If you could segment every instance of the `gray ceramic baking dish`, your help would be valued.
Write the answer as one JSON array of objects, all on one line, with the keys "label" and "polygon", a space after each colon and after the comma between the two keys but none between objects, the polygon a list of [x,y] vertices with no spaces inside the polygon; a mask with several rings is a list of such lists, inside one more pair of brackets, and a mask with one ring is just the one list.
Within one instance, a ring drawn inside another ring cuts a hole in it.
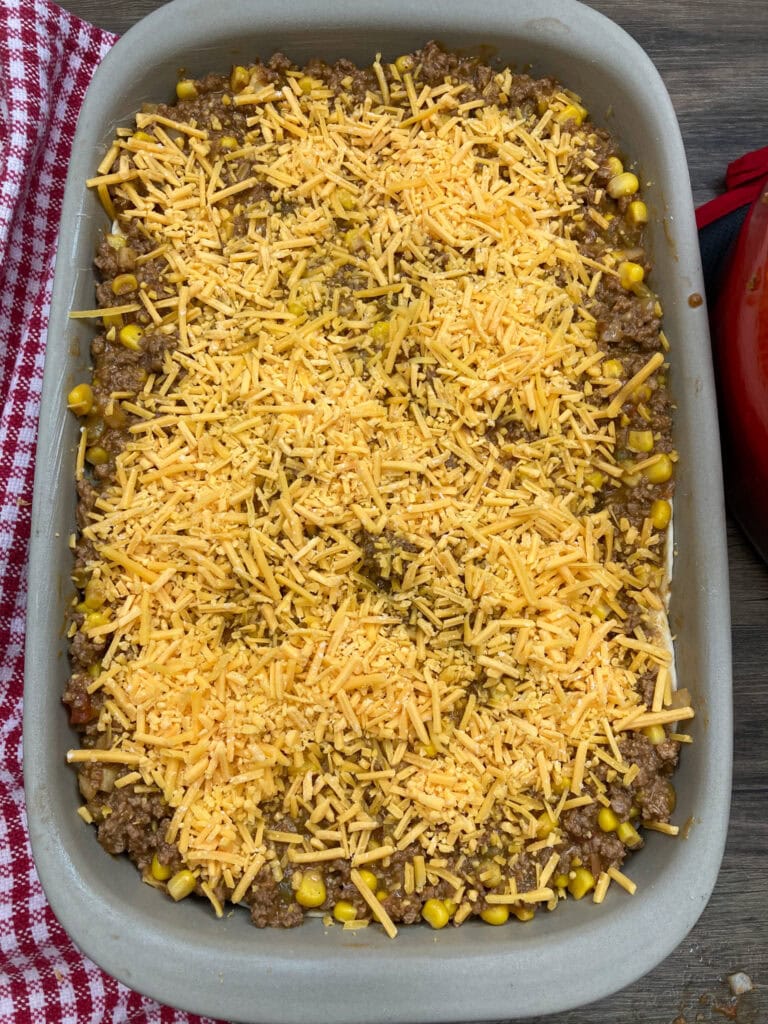
[{"label": "gray ceramic baking dish", "polygon": [[[677,122],[662,80],[643,51],[618,26],[574,0],[491,0],[471,5],[462,0],[415,4],[400,0],[295,0],[291,3],[177,0],[146,18],[116,44],[93,80],[81,114],[66,189],[51,313],[40,426],[30,563],[24,730],[25,777],[29,827],[37,868],[53,910],[81,950],[124,983],[166,1003],[202,1014],[248,1022],[461,1021],[516,1018],[558,1011],[606,996],[652,969],[682,940],[703,910],[716,879],[727,829],[731,762],[731,702],[728,583],[716,413],[705,307],[688,305],[690,294],[703,291],[688,172]],[[218,921],[204,903],[190,900],[176,906],[140,881],[131,863],[106,855],[79,816],[75,777],[64,761],[73,740],[60,699],[68,672],[63,624],[71,595],[69,538],[74,522],[73,468],[77,426],[66,410],[66,391],[87,372],[89,329],[68,319],[68,310],[94,305],[92,255],[106,218],[83,183],[100,161],[114,132],[145,101],[171,98],[180,67],[193,77],[281,49],[300,63],[313,56],[370,62],[378,50],[389,60],[434,38],[466,50],[489,45],[503,61],[555,76],[582,95],[594,120],[607,126],[639,163],[654,221],[651,232],[655,284],[664,304],[677,411],[676,441],[681,457],[675,512],[676,555],[671,613],[679,680],[691,690],[697,713],[678,777],[678,822],[689,824],[680,840],[653,833],[628,870],[639,886],[633,899],[614,886],[602,906],[571,901],[523,927],[489,928],[479,923],[434,933],[425,926],[404,927],[392,942],[375,926],[357,934],[324,928],[319,919],[290,931],[253,929],[244,911]]]}]

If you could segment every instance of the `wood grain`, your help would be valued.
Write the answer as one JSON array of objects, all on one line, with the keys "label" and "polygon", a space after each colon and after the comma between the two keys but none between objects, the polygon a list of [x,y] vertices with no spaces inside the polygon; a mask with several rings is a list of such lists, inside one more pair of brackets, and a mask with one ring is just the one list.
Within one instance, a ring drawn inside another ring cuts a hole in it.
[{"label": "wood grain", "polygon": [[[738,1024],[765,1024],[768,1020],[768,877],[766,870],[768,771],[768,571],[730,518],[728,528],[732,617],[735,727],[734,781],[730,835],[719,880],[707,909],[687,939],[655,971],[617,995],[582,1009],[535,1019],[539,1024],[721,1024],[736,1011]],[[591,5],[624,27],[646,50],[662,74],[678,114],[686,148],[695,202],[700,204],[719,192],[727,163],[744,152],[768,144],[768,1],[762,0],[596,0]],[[153,0],[66,0],[61,6],[118,34],[161,4]],[[746,971],[757,985],[754,991],[742,997],[734,1008],[726,977],[736,971]]]}]

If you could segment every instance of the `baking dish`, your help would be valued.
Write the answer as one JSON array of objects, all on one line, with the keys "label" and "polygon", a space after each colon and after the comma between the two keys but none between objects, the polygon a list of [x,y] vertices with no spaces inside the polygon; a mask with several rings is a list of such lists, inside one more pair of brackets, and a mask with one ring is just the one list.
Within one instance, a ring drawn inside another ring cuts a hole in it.
[{"label": "baking dish", "polygon": [[[602,16],[572,1],[539,3],[533,19],[523,3],[493,2],[471,16],[454,0],[441,6],[439,16],[400,5],[338,3],[331,11],[311,0],[280,10],[230,2],[213,9],[202,0],[177,0],[141,22],[118,43],[94,79],[81,114],[67,184],[51,315],[33,516],[25,705],[25,767],[30,834],[41,879],[54,911],[82,950],[127,984],[168,1003],[200,1013],[246,1021],[374,1021],[506,1019],[561,1010],[606,995],[651,969],[682,939],[703,909],[716,878],[727,824],[730,783],[730,663],[723,509],[706,313],[687,297],[703,290],[684,153],[670,101],[654,68],[632,40]],[[139,883],[132,865],[105,855],[78,816],[76,783],[64,760],[73,738],[59,703],[67,672],[62,624],[71,594],[69,536],[73,528],[75,423],[66,414],[66,390],[82,378],[88,359],[89,329],[67,318],[69,310],[93,305],[92,254],[105,217],[84,183],[104,153],[115,126],[127,123],[143,102],[171,97],[180,67],[193,77],[281,49],[300,64],[313,56],[369,62],[378,50],[389,59],[436,37],[448,46],[473,50],[490,45],[503,62],[555,76],[582,96],[594,120],[609,128],[626,152],[639,161],[654,222],[649,240],[672,349],[672,386],[678,406],[675,443],[681,455],[676,504],[677,553],[671,614],[679,679],[690,689],[698,714],[678,777],[679,819],[691,818],[686,840],[653,835],[631,868],[639,890],[634,899],[614,890],[601,907],[570,903],[524,927],[495,930],[474,924],[436,934],[422,927],[403,929],[394,943],[374,928],[354,935],[313,922],[293,931],[254,931],[243,913],[216,920],[202,903],[173,905]]]}]

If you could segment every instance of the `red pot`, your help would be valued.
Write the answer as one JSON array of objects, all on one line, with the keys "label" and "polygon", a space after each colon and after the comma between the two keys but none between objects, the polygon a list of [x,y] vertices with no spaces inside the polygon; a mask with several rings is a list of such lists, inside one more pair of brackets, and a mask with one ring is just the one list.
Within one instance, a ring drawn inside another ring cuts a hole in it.
[{"label": "red pot", "polygon": [[719,395],[726,494],[733,513],[764,560],[768,561],[768,182],[767,178],[745,221],[721,285],[713,317],[713,340]]}]

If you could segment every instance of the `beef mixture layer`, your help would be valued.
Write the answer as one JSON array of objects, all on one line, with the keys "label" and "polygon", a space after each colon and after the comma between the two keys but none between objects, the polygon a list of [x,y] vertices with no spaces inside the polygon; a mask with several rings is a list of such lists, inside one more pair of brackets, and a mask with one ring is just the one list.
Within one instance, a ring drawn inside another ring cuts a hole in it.
[{"label": "beef mixture layer", "polygon": [[197,892],[221,915],[228,902],[246,905],[256,926],[294,926],[310,911],[354,929],[376,920],[393,936],[398,923],[524,922],[566,898],[603,900],[610,883],[635,891],[622,866],[651,829],[672,835],[681,722],[694,716],[684,691],[674,693],[665,568],[675,468],[663,331],[643,235],[648,216],[639,181],[610,136],[593,124],[580,99],[552,79],[537,80],[430,45],[363,70],[344,60],[297,67],[281,54],[222,75],[180,80],[174,104],[146,106],[117,137],[89,183],[113,222],[98,248],[97,309],[73,314],[96,319],[91,380],[72,389],[68,405],[83,422],[77,469],[79,495],[70,679],[63,698],[80,739],[68,757],[76,767],[84,817],[110,854],[128,853],[146,881],[177,900]]}]

